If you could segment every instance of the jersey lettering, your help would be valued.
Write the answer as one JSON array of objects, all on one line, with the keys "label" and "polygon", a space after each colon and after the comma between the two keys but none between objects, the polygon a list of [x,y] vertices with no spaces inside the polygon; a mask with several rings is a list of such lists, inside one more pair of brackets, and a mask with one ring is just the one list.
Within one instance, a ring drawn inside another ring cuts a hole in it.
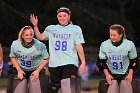
[{"label": "jersey lettering", "polygon": [[113,62],[112,66],[113,64],[113,69],[117,69],[115,70],[119,69],[123,69],[123,65],[122,62]]},{"label": "jersey lettering", "polygon": [[67,41],[61,41],[63,42],[59,41],[56,41],[55,44],[55,50],[58,51],[67,51]]}]

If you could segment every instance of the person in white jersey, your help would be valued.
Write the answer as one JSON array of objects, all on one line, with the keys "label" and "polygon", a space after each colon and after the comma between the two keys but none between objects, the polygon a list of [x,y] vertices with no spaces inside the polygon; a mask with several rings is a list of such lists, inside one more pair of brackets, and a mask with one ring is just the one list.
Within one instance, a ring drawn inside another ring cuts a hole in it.
[{"label": "person in white jersey", "polygon": [[0,43],[0,78],[1,76],[3,65],[3,51]]},{"label": "person in white jersey", "polygon": [[[34,37],[34,32],[31,26],[24,26],[19,33],[19,36],[17,40],[14,40],[11,46],[10,56],[11,60],[12,63],[16,70],[16,71],[13,83],[10,85],[13,85],[13,88],[8,90],[11,91],[6,93],[27,93],[28,90],[29,92],[30,93],[46,93],[41,91],[41,85],[39,77],[42,74],[46,75],[45,74],[43,69],[48,63],[48,59],[49,57],[45,44],[44,44],[36,39]],[[29,85],[29,90],[28,88]]]},{"label": "person in white jersey", "polygon": [[[30,15],[30,20],[33,25],[35,33],[36,38],[40,40],[49,40],[49,54],[50,52],[49,66],[50,78],[52,83],[57,83],[58,85],[61,81],[62,84],[61,80],[69,78],[76,78],[78,75],[78,68],[79,62],[78,57],[79,56],[81,63],[79,69],[79,73],[82,74],[85,72],[85,57],[83,49],[82,44],[83,43],[85,42],[83,36],[82,31],[80,27],[76,25],[73,25],[71,21],[70,20],[71,12],[68,8],[64,7],[62,7],[57,10],[57,17],[59,24],[55,25],[50,25],[46,27],[46,28],[42,34],[39,32],[38,23],[38,17],[33,14]],[[67,93],[69,93],[67,89]],[[62,85],[61,88],[63,88]],[[78,55],[77,54],[78,51]]]},{"label": "person in white jersey", "polygon": [[[97,65],[102,72],[104,73],[106,80],[109,85],[109,87],[107,93],[133,93],[132,91],[132,87],[131,85],[133,77],[133,74],[136,70],[138,66],[137,53],[136,48],[133,42],[129,40],[126,39],[125,34],[125,28],[122,26],[118,24],[113,24],[109,29],[110,39],[107,40],[103,42],[102,43],[100,47],[99,56],[98,60]],[[106,93],[105,91],[104,93]]]}]

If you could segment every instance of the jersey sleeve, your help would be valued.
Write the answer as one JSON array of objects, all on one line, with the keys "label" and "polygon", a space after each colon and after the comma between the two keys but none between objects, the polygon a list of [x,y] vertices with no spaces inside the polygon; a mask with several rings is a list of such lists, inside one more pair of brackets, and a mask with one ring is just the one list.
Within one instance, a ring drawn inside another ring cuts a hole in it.
[{"label": "jersey sleeve", "polygon": [[132,43],[131,48],[128,54],[130,59],[133,59],[137,57],[137,53],[136,48],[133,42]]},{"label": "jersey sleeve", "polygon": [[11,47],[9,57],[16,57],[16,54],[14,50],[15,43],[14,45],[15,41],[13,41]]},{"label": "jersey sleeve", "polygon": [[75,38],[75,44],[85,43],[84,39],[81,28],[79,27],[78,26],[77,31]]},{"label": "jersey sleeve", "polygon": [[102,43],[100,47],[99,54],[99,58],[102,59],[107,59],[107,58],[106,54],[104,50],[104,44]]},{"label": "jersey sleeve", "polygon": [[45,41],[49,39],[49,35],[50,29],[51,26],[47,26],[44,31],[43,34],[45,34],[46,38],[43,40]]},{"label": "jersey sleeve", "polygon": [[47,49],[45,45],[46,44],[42,44],[42,55],[43,59],[48,59],[49,57],[49,53],[48,55]]}]

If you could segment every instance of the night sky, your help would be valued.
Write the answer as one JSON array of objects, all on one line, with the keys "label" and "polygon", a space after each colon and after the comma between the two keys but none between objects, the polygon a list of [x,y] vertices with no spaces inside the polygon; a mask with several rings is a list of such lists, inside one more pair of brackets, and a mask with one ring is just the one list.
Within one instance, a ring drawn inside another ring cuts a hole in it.
[{"label": "night sky", "polygon": [[139,39],[140,41],[140,33],[139,29],[140,19],[140,1],[138,0],[39,0],[41,1],[35,0],[1,0],[0,3],[0,9],[1,13],[0,18],[0,41],[4,47],[10,47],[11,44],[13,40],[17,39],[18,35],[18,33],[22,27],[26,25],[30,25],[32,26],[29,20],[29,17],[31,13],[33,13],[38,16],[39,20],[39,26],[40,32],[44,31],[45,27],[51,24],[57,24],[56,13],[57,9],[62,6],[68,7],[71,11],[72,12],[71,19],[72,20],[74,24],[79,25],[82,29],[84,37],[86,42],[83,46],[89,46],[96,47],[100,46],[101,42],[109,38],[108,27],[109,29],[110,25],[115,24],[117,23],[122,25],[126,28],[126,32],[128,39],[132,40],[136,45],[136,46],[140,46]]}]

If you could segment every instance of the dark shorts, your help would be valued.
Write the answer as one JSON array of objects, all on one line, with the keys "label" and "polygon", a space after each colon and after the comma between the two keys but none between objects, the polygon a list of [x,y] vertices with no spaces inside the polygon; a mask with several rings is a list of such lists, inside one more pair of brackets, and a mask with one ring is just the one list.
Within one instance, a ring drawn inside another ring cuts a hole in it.
[{"label": "dark shorts", "polygon": [[114,80],[116,80],[120,82],[122,80],[124,80],[127,75],[128,74],[111,74]]},{"label": "dark shorts", "polygon": [[78,75],[78,67],[74,65],[70,64],[68,65],[67,65],[56,67],[49,67],[50,77],[51,82],[54,83],[60,83],[61,80],[66,78],[77,77]]},{"label": "dark shorts", "polygon": [[[32,71],[24,71],[25,75],[24,74],[25,79],[29,79],[31,74],[34,72]],[[15,67],[11,67],[11,70],[9,74],[12,75],[10,74],[14,75],[12,74],[16,75],[18,74],[18,73]],[[43,69],[38,73],[41,74],[45,74],[45,69]]]}]

